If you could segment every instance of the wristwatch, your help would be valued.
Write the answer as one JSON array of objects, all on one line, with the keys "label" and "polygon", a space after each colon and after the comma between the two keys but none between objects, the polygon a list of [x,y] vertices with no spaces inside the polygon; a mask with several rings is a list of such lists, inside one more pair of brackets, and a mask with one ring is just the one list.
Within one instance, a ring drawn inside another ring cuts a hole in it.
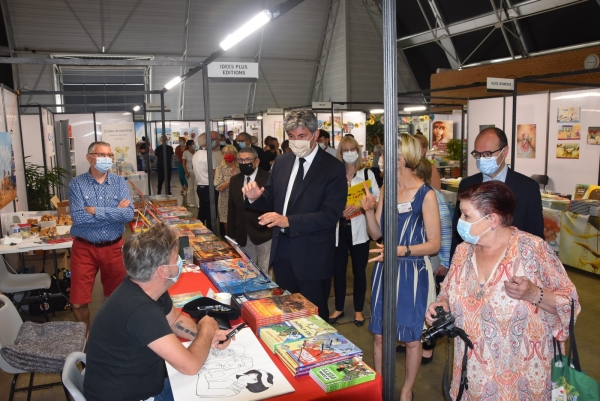
[{"label": "wristwatch", "polygon": [[411,255],[411,251],[408,245],[406,246],[406,250],[404,256],[405,257],[407,257]]}]

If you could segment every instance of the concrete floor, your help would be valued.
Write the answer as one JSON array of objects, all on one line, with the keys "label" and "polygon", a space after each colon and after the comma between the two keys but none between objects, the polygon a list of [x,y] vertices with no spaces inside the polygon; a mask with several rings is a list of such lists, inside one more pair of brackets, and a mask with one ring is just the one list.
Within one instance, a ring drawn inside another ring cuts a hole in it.
[{"label": "concrete floor", "polygon": [[[594,322],[594,316],[600,315],[600,276],[574,269],[567,269],[568,274],[576,287],[583,307],[576,326],[578,348],[582,366],[588,375],[596,379],[600,379],[600,344],[595,340],[597,327]],[[414,390],[415,398],[421,400],[443,400],[442,382],[447,352],[447,342],[443,340],[438,342],[433,362],[420,369]],[[345,314],[336,327],[340,332],[364,351],[364,360],[372,366],[373,360],[372,335],[367,328],[368,320],[363,327],[358,327],[353,324],[354,314],[352,303],[352,273],[349,267],[347,277],[347,292]],[[61,386],[45,390],[34,391],[32,401],[44,401],[63,400],[65,396]],[[396,358],[396,394],[395,399],[399,399],[399,392],[404,379],[404,364],[405,354],[398,354]],[[93,298],[90,308],[92,320],[103,301],[103,296],[99,276],[94,287]],[[7,400],[12,376],[0,371],[0,401]],[[48,383],[58,381],[58,375],[40,375],[35,376],[35,384]],[[41,271],[41,256],[26,256],[26,265],[35,265],[37,271]],[[71,311],[56,312],[55,320],[74,320]],[[172,193],[180,198],[179,194],[180,188],[174,173]],[[368,286],[365,309],[365,318],[369,318],[370,288]],[[28,375],[19,378],[18,386],[25,386],[28,382]],[[14,397],[15,401],[26,400],[26,393],[19,393]],[[6,259],[11,265],[16,266],[16,259],[14,255]],[[25,320],[43,321],[43,318],[23,316]],[[52,272],[51,261],[46,261],[46,271]],[[366,276],[370,279],[373,266],[369,264]],[[334,310],[332,292],[329,305],[330,311]],[[59,267],[63,259],[59,254]],[[197,209],[189,208],[195,213]]]}]

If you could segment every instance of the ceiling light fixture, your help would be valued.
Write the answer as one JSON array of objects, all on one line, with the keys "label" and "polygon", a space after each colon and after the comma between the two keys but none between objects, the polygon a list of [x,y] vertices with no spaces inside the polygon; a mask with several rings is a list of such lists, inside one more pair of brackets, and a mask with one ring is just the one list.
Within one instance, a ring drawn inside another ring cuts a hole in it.
[{"label": "ceiling light fixture", "polygon": [[220,44],[221,48],[226,51],[228,50],[236,44],[259,29],[270,21],[272,17],[271,13],[267,10],[263,10],[249,21],[234,32],[226,37]]},{"label": "ceiling light fixture", "polygon": [[182,80],[181,76],[178,76],[174,78],[165,85],[165,89],[169,90],[178,84],[182,82]]},{"label": "ceiling light fixture", "polygon": [[264,117],[260,115],[256,117],[257,119],[258,120],[262,120],[263,118]]},{"label": "ceiling light fixture", "polygon": [[412,112],[410,111],[422,111],[427,109],[427,107],[425,106],[417,106],[413,107],[406,107],[405,106],[404,111]]},{"label": "ceiling light fixture", "polygon": [[138,105],[137,105],[132,109],[135,111],[139,111],[141,107]]},{"label": "ceiling light fixture", "polygon": [[384,113],[384,109],[372,109],[374,110],[370,110],[370,114],[382,114]]}]

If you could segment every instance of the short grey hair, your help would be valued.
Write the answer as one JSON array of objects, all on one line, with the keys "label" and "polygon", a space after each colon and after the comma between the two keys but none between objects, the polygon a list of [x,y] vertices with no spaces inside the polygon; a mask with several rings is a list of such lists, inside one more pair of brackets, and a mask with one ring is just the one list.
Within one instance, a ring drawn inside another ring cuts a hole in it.
[{"label": "short grey hair", "polygon": [[242,132],[238,134],[237,139],[239,143],[240,140],[245,142],[246,141],[249,139],[251,140],[251,135],[246,132]]},{"label": "short grey hair", "polygon": [[284,131],[287,132],[293,131],[299,128],[307,128],[310,132],[314,134],[318,129],[318,121],[316,116],[311,110],[307,109],[294,109],[285,117],[284,124]]},{"label": "short grey hair", "polygon": [[169,260],[173,250],[178,249],[179,242],[177,233],[167,224],[163,222],[158,222],[147,231],[130,236],[125,242],[123,249],[123,260],[127,274],[133,279],[140,282],[148,282],[159,266],[165,265],[169,264]]},{"label": "short grey hair", "polygon": [[206,135],[207,134],[203,133],[198,136],[197,135],[196,141],[199,147],[205,147],[206,145]]},{"label": "short grey hair", "polygon": [[88,148],[88,153],[94,153],[94,150],[96,146],[104,146],[111,147],[111,145],[109,143],[101,141],[95,141],[90,144]]},{"label": "short grey hair", "polygon": [[243,148],[239,150],[238,155],[240,155],[243,153],[251,153],[253,158],[258,158],[258,154],[256,150],[254,148],[250,147],[251,148]]}]

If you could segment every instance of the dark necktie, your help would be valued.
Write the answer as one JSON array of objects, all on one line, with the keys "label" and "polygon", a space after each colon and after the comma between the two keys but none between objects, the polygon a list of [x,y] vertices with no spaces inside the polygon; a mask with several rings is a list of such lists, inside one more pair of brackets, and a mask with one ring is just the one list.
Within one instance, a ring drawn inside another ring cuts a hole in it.
[{"label": "dark necktie", "polygon": [[247,177],[247,181],[246,179],[247,183],[248,185],[251,181],[251,179],[248,175]]},{"label": "dark necktie", "polygon": [[288,210],[289,212],[289,207],[294,200],[295,200],[295,196],[296,196],[302,183],[304,176],[304,169],[303,165],[305,161],[305,159],[303,158],[299,158],[299,165],[296,177],[295,178],[290,196],[288,203]]}]

